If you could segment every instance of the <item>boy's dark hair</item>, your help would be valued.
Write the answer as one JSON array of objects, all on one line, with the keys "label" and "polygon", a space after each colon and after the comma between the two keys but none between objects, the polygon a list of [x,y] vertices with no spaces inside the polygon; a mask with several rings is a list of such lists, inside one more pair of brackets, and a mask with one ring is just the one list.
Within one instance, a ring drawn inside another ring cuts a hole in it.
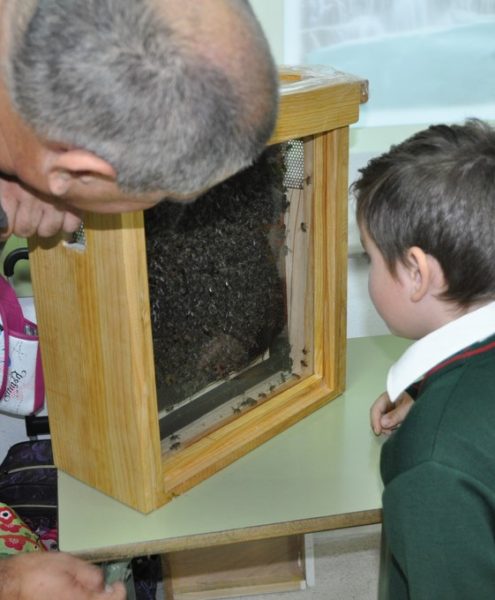
[{"label": "boy's dark hair", "polygon": [[358,223],[363,226],[382,254],[392,274],[396,272],[397,261],[405,261],[406,251],[413,246],[417,246],[438,260],[443,270],[448,287],[442,298],[466,306],[495,296],[495,130],[486,123],[473,119],[462,125],[435,125],[414,135],[368,163],[352,188],[357,203],[356,212]]}]

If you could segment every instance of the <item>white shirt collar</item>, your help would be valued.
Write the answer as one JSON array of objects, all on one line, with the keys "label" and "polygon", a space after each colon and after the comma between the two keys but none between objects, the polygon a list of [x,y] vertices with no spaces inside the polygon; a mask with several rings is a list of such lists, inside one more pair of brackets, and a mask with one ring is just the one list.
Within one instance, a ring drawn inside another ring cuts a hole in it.
[{"label": "white shirt collar", "polygon": [[491,302],[477,310],[466,314],[459,318],[443,326],[422,338],[409,347],[397,362],[390,368],[387,379],[387,390],[391,401],[395,402],[404,390],[430,370],[444,360],[469,346],[486,338],[495,333],[495,302]]}]

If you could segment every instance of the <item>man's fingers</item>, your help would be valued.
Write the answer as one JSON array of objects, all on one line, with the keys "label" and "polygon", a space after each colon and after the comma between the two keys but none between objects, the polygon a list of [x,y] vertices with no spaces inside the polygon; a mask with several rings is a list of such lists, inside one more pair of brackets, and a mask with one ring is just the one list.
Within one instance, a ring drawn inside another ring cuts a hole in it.
[{"label": "man's fingers", "polygon": [[76,561],[71,566],[73,576],[81,586],[92,592],[101,592],[105,590],[104,577],[102,569],[92,564],[81,561]]},{"label": "man's fingers", "polygon": [[[41,203],[34,203],[27,201],[29,202],[20,202],[17,209],[12,219],[12,233],[21,237],[29,237],[35,233],[43,217],[43,211]],[[9,219],[9,225],[11,222]]]},{"label": "man's fingers", "polygon": [[64,219],[62,229],[66,233],[72,233],[76,232],[79,228],[82,222],[81,217],[76,212],[72,212],[66,211],[64,215]]},{"label": "man's fingers", "polygon": [[121,582],[116,582],[111,585],[105,585],[104,580],[104,574],[102,569],[92,564],[83,562],[78,560],[74,565],[73,575],[77,581],[79,585],[87,591],[87,596],[88,600],[125,600],[126,596],[125,585]]},{"label": "man's fingers", "polygon": [[126,591],[125,585],[121,582],[114,582],[111,586],[107,586],[104,592],[100,594],[93,600],[125,600],[127,596]]},{"label": "man's fingers", "polygon": [[7,239],[12,233],[21,237],[29,237],[36,234],[42,237],[50,237],[61,231],[72,233],[79,228],[81,221],[78,211],[73,210],[36,196],[16,182],[0,179],[0,203],[8,222],[8,226],[0,230],[0,239]]}]

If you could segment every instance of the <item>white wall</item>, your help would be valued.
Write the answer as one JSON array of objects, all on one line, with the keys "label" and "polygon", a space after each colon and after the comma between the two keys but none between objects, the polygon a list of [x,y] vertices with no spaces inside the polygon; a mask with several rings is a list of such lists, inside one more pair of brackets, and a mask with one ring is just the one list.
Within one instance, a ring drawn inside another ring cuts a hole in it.
[{"label": "white wall", "polygon": [[251,0],[251,4],[264,30],[270,44],[271,50],[277,64],[282,64],[284,57],[284,0]]}]

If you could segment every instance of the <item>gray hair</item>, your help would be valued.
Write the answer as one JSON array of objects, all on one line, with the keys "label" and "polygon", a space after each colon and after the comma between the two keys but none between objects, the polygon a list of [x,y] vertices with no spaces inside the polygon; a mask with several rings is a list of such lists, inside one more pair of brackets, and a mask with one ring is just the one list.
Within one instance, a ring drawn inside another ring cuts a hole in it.
[{"label": "gray hair", "polygon": [[[24,32],[11,52],[9,86],[14,104],[20,115],[39,134],[49,139],[89,150],[109,162],[116,171],[119,187],[128,192],[166,191],[171,194],[192,194],[249,165],[264,147],[273,129],[276,118],[278,86],[276,72],[265,38],[248,4],[243,0],[231,0],[232,7],[247,24],[246,33],[252,56],[238,59],[233,72],[201,56],[201,43],[194,39],[195,33],[174,26],[173,19],[162,18],[148,0],[38,0]],[[254,61],[259,64],[244,72],[245,67]]]}]

